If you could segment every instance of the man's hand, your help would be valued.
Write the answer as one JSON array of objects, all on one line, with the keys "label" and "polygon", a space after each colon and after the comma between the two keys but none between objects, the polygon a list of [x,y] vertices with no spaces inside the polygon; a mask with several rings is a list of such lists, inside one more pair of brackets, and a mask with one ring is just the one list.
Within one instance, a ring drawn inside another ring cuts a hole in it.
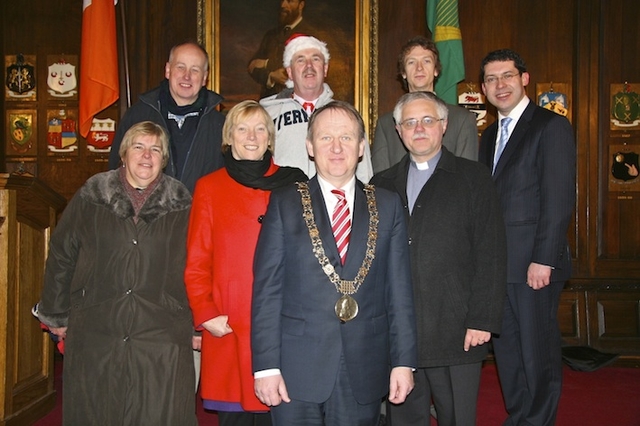
[{"label": "man's hand", "polygon": [[388,400],[394,404],[399,404],[403,403],[408,395],[414,387],[414,379],[412,369],[408,367],[394,367],[391,372],[390,376],[389,395]]},{"label": "man's hand", "polygon": [[275,84],[279,84],[284,85],[288,79],[288,75],[285,69],[284,68],[280,68],[269,73],[269,79],[275,86]]},{"label": "man's hand", "polygon": [[464,341],[464,351],[469,351],[470,347],[474,346],[473,347],[477,346],[482,345],[490,340],[491,336],[490,332],[480,330],[472,329],[467,329]]},{"label": "man's hand", "polygon": [[283,402],[288,403],[292,400],[289,397],[284,380],[281,374],[259,378],[254,380],[254,388],[256,396],[262,403],[268,406],[276,406]]},{"label": "man's hand", "polygon": [[532,289],[537,290],[541,289],[550,284],[550,278],[552,270],[550,266],[540,264],[532,262],[529,266],[527,274],[527,283]]},{"label": "man's hand", "polygon": [[265,68],[267,65],[268,60],[266,59],[254,59],[249,63],[248,68],[248,73],[252,73],[255,68]]},{"label": "man's hand", "polygon": [[231,328],[228,324],[228,315],[221,315],[211,319],[202,323],[202,327],[208,331],[215,337],[221,337],[234,331]]},{"label": "man's hand", "polygon": [[192,338],[192,349],[197,351],[201,351],[202,341],[202,336],[200,335],[193,335]]},{"label": "man's hand", "polygon": [[56,335],[60,340],[64,340],[66,337],[68,327],[61,327],[57,328],[53,327],[50,327],[49,330],[52,334]]}]

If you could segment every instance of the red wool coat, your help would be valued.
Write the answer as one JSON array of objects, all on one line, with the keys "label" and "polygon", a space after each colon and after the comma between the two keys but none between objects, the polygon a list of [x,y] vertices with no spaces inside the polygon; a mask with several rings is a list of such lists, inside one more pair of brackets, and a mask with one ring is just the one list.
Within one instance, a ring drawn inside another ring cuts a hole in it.
[{"label": "red wool coat", "polygon": [[[206,321],[221,315],[228,315],[228,322],[233,332],[218,338],[203,330],[201,378],[201,396],[205,399],[241,404],[245,411],[267,411],[268,407],[262,404],[255,396],[251,357],[250,334],[254,252],[261,226],[261,216],[265,214],[271,191],[248,188],[231,179],[225,168],[200,178],[196,185],[190,219],[187,246],[187,264],[185,274],[186,289],[196,328]],[[274,173],[279,167],[272,164],[266,175]]]}]

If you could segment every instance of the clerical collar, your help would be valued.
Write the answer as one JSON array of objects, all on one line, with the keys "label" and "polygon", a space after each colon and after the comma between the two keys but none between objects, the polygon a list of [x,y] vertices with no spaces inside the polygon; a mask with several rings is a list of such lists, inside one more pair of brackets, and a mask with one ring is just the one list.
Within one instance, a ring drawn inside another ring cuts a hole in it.
[{"label": "clerical collar", "polygon": [[442,149],[441,148],[435,156],[425,162],[420,162],[420,163],[415,161],[412,155],[410,155],[411,162],[414,164],[417,170],[422,171],[432,169],[437,165],[441,157],[442,153]]}]

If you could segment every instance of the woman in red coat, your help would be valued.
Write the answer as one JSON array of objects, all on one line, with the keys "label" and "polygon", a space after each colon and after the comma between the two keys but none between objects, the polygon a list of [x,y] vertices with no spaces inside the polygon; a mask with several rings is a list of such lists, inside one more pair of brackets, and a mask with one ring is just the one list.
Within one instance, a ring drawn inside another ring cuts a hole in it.
[{"label": "woman in red coat", "polygon": [[278,166],[273,163],[271,152],[274,143],[275,129],[270,116],[256,101],[244,101],[232,108],[227,115],[223,130],[223,150],[226,167],[201,178],[196,184],[190,218],[187,245],[186,288],[196,328],[203,331],[202,347],[201,394],[206,409],[218,411],[220,426],[241,425],[271,425],[268,408],[257,399],[254,392],[250,340],[251,308],[254,251],[261,225],[262,218],[266,211],[271,190],[298,181],[306,181],[307,177],[299,169]]}]

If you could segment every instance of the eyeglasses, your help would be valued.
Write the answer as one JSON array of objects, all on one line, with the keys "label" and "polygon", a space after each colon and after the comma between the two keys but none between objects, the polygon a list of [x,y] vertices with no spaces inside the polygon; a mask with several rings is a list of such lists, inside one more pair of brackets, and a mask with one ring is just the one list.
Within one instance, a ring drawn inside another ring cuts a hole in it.
[{"label": "eyeglasses", "polygon": [[429,116],[425,116],[420,119],[412,118],[403,121],[399,123],[405,130],[411,130],[417,127],[418,123],[421,123],[423,127],[429,128],[434,126],[440,121],[444,121],[444,119]]},{"label": "eyeglasses", "polygon": [[484,83],[487,85],[493,85],[497,84],[500,79],[504,84],[508,83],[515,77],[520,75],[520,73],[516,73],[509,72],[505,73],[500,76],[493,76],[495,75],[488,76],[484,79]]}]

